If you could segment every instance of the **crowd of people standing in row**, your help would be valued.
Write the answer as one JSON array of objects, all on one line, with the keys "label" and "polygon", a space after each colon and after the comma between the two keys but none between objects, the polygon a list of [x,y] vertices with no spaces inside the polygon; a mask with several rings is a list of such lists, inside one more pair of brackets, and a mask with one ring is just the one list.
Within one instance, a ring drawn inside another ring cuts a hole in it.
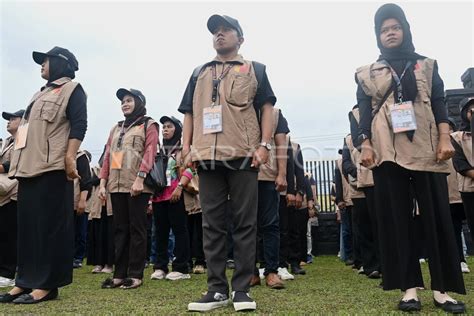
[{"label": "crowd of people standing in row", "polygon": [[[304,174],[302,148],[289,137],[289,125],[280,109],[275,107],[276,99],[267,76],[265,65],[244,59],[238,52],[245,39],[238,20],[228,16],[212,15],[207,22],[217,57],[193,70],[178,110],[185,117],[182,121],[172,116],[163,116],[157,121],[147,115],[146,98],[140,90],[120,88],[116,93],[124,118],[111,128],[99,165],[91,169],[89,152],[79,149],[87,129],[87,97],[81,85],[73,80],[79,63],[69,50],[57,46],[46,53],[33,52],[33,60],[41,66],[41,76],[48,82],[33,97],[26,109],[13,113],[3,112],[10,135],[2,149],[0,173],[3,189],[0,215],[7,223],[8,242],[2,244],[7,254],[0,265],[2,281],[15,287],[0,296],[0,303],[33,304],[55,299],[59,288],[72,283],[73,266],[80,268],[87,248],[87,260],[95,273],[113,273],[100,284],[103,289],[134,289],[143,285],[146,262],[153,262],[152,280],[182,280],[191,278],[190,272],[207,274],[207,293],[187,306],[189,311],[206,311],[232,304],[236,311],[256,310],[256,303],[249,294],[250,287],[259,285],[262,277],[270,289],[283,289],[286,281],[306,273],[300,264],[308,261],[308,233],[316,222],[319,205],[311,176]],[[472,232],[473,218],[473,161],[470,125],[474,99],[462,103],[463,129],[452,134],[444,100],[444,89],[436,61],[415,53],[408,22],[401,8],[393,4],[381,6],[375,16],[375,28],[380,57],[375,63],[356,69],[357,104],[349,114],[351,134],[346,137],[336,173],[336,199],[344,226],[352,212],[353,242],[343,230],[344,256],[350,256],[349,244],[354,243],[352,263],[370,278],[381,278],[384,290],[400,289],[405,293],[398,306],[401,311],[417,311],[422,308],[416,289],[424,287],[416,244],[417,233],[422,229],[431,276],[434,304],[449,313],[465,312],[464,303],[453,299],[447,292],[466,293],[461,268],[463,260],[458,244],[460,207],[450,209],[450,204],[463,204]],[[461,192],[456,200],[449,200],[447,174],[460,184],[459,190],[450,185],[451,191]],[[230,287],[225,272],[230,264],[234,269]],[[162,142],[158,141],[161,123]]]}]

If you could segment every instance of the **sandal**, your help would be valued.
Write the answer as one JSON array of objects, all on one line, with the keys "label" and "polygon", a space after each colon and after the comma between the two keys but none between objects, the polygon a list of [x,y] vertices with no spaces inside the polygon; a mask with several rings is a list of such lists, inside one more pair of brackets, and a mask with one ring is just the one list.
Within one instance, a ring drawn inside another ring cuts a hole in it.
[{"label": "sandal", "polygon": [[112,278],[108,278],[102,283],[101,288],[104,289],[111,289],[119,287],[121,287],[124,283],[126,281],[122,280],[121,281],[117,283],[116,284]]},{"label": "sandal", "polygon": [[143,282],[142,281],[141,279],[130,278],[126,278],[120,288],[125,289],[135,289],[141,286]]}]

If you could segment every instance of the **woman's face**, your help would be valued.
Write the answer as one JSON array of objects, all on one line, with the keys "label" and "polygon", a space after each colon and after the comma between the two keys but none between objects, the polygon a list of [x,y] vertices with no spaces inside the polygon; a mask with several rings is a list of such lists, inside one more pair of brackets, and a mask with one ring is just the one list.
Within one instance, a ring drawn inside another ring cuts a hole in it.
[{"label": "woman's face", "polygon": [[133,113],[135,106],[135,101],[132,95],[126,95],[122,100],[121,107],[122,111],[125,116],[129,115],[132,113]]},{"label": "woman's face", "polygon": [[395,48],[401,46],[403,39],[403,29],[399,21],[393,18],[391,18],[384,21],[381,27],[380,32],[380,40],[384,48]]},{"label": "woman's face", "polygon": [[49,59],[50,58],[46,57],[43,62],[41,66],[41,77],[46,80],[49,80],[50,73],[49,64]]},{"label": "woman's face", "polygon": [[166,121],[163,125],[162,131],[163,139],[167,140],[171,139],[174,135],[175,131],[175,127],[173,123],[170,121]]},{"label": "woman's face", "polygon": [[467,115],[468,121],[471,121],[473,114],[474,108],[474,104],[473,104],[470,106],[469,107],[467,111]]}]

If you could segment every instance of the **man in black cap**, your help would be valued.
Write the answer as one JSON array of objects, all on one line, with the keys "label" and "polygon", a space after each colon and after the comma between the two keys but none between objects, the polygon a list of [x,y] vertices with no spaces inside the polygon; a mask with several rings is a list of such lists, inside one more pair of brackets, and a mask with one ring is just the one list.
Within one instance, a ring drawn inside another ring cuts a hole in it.
[{"label": "man in black cap", "polygon": [[0,147],[0,179],[1,183],[0,202],[0,237],[0,253],[2,254],[0,257],[0,287],[4,287],[13,286],[15,277],[17,256],[17,181],[8,179],[6,174],[8,173],[10,164],[10,155],[12,151],[16,134],[22,117],[24,113],[24,109],[13,113],[3,112],[2,117],[8,121],[7,126],[7,131],[12,135],[5,140],[4,148]]},{"label": "man in black cap", "polygon": [[[233,221],[234,256],[236,268],[232,280],[232,299],[235,310],[255,310],[256,304],[248,295],[250,281],[255,263],[258,179],[258,167],[268,159],[273,122],[273,106],[276,100],[266,74],[264,65],[244,59],[238,52],[244,41],[242,28],[237,20],[228,16],[214,15],[209,18],[207,25],[209,30],[213,35],[213,44],[217,54],[215,59],[197,68],[191,77],[178,110],[185,115],[183,133],[183,156],[186,161],[199,163],[200,192],[203,214],[203,241],[208,270],[208,292],[203,298],[188,305],[189,311],[206,311],[227,305],[229,301],[229,287],[225,273],[226,263],[226,235],[227,219]],[[228,219],[225,215],[229,196],[232,212],[232,218]]]}]

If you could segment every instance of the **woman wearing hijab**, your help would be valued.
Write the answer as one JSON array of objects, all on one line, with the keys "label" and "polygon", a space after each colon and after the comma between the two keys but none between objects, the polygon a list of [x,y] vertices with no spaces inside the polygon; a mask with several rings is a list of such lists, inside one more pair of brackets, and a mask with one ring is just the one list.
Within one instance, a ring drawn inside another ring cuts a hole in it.
[{"label": "woman wearing hijab", "polygon": [[[190,247],[189,236],[187,228],[187,213],[185,207],[183,195],[183,190],[189,183],[193,176],[193,172],[190,168],[184,169],[181,157],[181,148],[182,126],[181,122],[177,119],[173,117],[164,116],[159,120],[163,125],[163,137],[164,153],[168,158],[166,170],[167,182],[167,187],[158,195],[153,200],[153,210],[156,228],[156,235],[157,255],[153,273],[151,279],[161,280],[165,278],[169,280],[190,279],[188,262],[190,258]],[[171,228],[175,237],[175,246],[174,253],[176,257],[173,261],[172,266],[172,272],[168,272],[168,257],[167,253],[168,243],[168,237]]]},{"label": "woman wearing hijab", "polygon": [[75,57],[69,50],[59,47],[55,47],[46,53],[33,52],[33,58],[36,63],[41,65],[41,76],[48,82],[32,98],[20,123],[11,158],[9,176],[18,179],[18,271],[14,287],[10,292],[0,296],[0,303],[13,302],[19,304],[34,304],[57,298],[59,288],[72,283],[72,269],[74,233],[73,220],[73,179],[78,178],[78,172],[76,168],[76,154],[85,135],[87,123],[86,95],[80,84],[72,81],[78,68],[78,63]]},{"label": "woman wearing hijab", "polygon": [[102,285],[103,288],[117,288],[131,289],[141,286],[146,258],[147,242],[147,221],[146,210],[153,189],[144,184],[144,180],[153,166],[158,144],[158,125],[154,120],[146,116],[146,98],[139,90],[122,88],[117,91],[116,96],[121,102],[121,109],[126,119],[117,123],[112,129],[106,145],[106,150],[100,176],[99,196],[105,202],[107,193],[111,193],[111,201],[114,214],[115,266],[113,277],[105,280]]},{"label": "woman wearing hijab", "polygon": [[356,75],[358,86],[357,97],[361,115],[359,140],[362,144],[361,160],[364,167],[373,168],[382,263],[383,285],[385,290],[401,289],[405,293],[397,308],[403,311],[416,311],[422,309],[417,294],[417,287],[424,287],[420,266],[415,247],[415,227],[410,187],[413,187],[420,211],[420,217],[424,230],[429,263],[434,304],[445,311],[456,313],[465,311],[464,304],[453,299],[446,292],[450,291],[466,294],[464,286],[450,213],[446,175],[450,172],[446,161],[453,156],[454,150],[449,137],[449,123],[444,102],[444,85],[438,73],[436,61],[417,54],[413,45],[409,24],[402,9],[394,4],[384,4],[375,14],[375,31],[381,55],[375,63],[358,69]]}]

